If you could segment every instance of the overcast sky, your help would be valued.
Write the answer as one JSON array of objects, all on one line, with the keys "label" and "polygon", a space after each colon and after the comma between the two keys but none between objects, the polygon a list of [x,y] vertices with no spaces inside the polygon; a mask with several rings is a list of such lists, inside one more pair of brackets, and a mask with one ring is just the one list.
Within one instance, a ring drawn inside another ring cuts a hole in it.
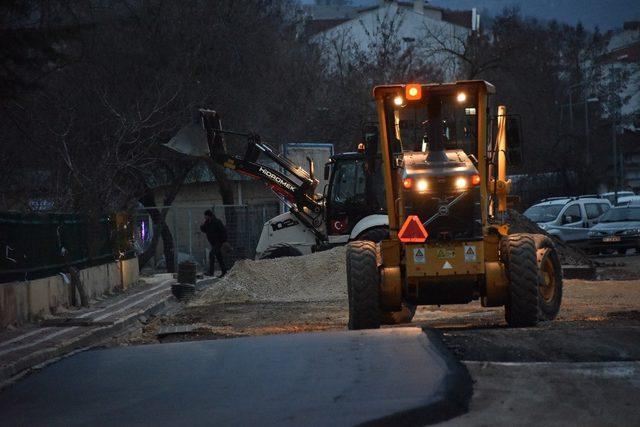
[{"label": "overcast sky", "polygon": [[[604,30],[621,27],[624,21],[640,20],[640,0],[430,0],[429,3],[439,6],[454,9],[470,9],[474,7],[487,10],[492,14],[499,13],[503,8],[515,5],[519,6],[523,13],[543,19],[555,19],[559,21],[575,24],[579,21],[587,27],[592,29],[597,26]],[[375,4],[379,0],[352,0],[353,5],[366,5]],[[304,3],[313,3],[313,0],[303,0]]]}]

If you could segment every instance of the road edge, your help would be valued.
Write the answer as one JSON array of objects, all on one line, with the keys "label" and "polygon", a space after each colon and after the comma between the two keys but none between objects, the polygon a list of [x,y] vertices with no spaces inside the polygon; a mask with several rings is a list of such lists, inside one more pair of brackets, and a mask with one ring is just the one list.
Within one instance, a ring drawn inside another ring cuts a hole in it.
[{"label": "road edge", "polygon": [[393,426],[397,425],[410,426],[420,426],[436,424],[462,415],[468,412],[473,395],[473,380],[467,368],[453,353],[445,344],[441,332],[424,326],[422,331],[426,338],[442,356],[448,370],[438,394],[438,400],[431,404],[396,413],[380,418],[359,424],[361,426]]}]

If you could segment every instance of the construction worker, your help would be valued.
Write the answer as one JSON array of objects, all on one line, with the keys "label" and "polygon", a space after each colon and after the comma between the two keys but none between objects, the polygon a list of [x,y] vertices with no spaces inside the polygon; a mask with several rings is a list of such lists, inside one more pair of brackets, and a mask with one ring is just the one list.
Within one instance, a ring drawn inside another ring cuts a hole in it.
[{"label": "construction worker", "polygon": [[204,220],[200,227],[201,231],[206,234],[208,240],[211,245],[211,250],[209,256],[209,261],[210,263],[208,275],[213,276],[215,271],[215,259],[217,258],[218,263],[220,264],[221,272],[220,277],[224,276],[227,271],[222,254],[221,248],[227,242],[227,232],[226,228],[220,219],[217,218],[211,210],[206,210],[204,214],[205,219]]}]

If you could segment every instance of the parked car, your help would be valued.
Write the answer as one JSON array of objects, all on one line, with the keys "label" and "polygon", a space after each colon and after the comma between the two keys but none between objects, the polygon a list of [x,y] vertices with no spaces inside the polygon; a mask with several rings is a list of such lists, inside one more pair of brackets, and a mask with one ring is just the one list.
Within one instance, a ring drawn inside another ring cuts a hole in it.
[{"label": "parked car", "polygon": [[621,254],[625,254],[628,249],[633,248],[640,253],[640,206],[621,206],[619,207],[613,207],[600,218],[598,224],[593,227],[589,232],[589,242],[588,249],[590,253],[609,252],[616,251]]},{"label": "parked car", "polygon": [[618,202],[616,206],[640,205],[640,196],[634,195],[630,195],[632,196],[623,196],[618,198]]},{"label": "parked car", "polygon": [[[606,192],[608,193],[604,193],[600,194],[600,197],[605,198],[613,205],[615,205],[616,204],[615,199],[615,192]],[[626,197],[635,196],[635,193],[633,191],[629,191],[625,190],[626,191],[618,191],[617,194],[618,200],[618,204],[620,204],[620,199]]]},{"label": "parked car", "polygon": [[564,241],[579,244],[587,244],[589,229],[596,224],[601,216],[611,208],[611,204],[606,198],[592,197],[559,197],[555,198],[545,199],[539,203],[532,206],[524,212],[524,215],[550,234],[559,238]]}]

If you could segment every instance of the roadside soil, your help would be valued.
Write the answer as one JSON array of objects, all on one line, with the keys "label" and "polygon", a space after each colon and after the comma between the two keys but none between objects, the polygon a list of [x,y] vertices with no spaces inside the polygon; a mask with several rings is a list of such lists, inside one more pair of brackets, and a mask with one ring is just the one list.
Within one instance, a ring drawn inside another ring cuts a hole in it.
[{"label": "roadside soil", "polygon": [[[506,327],[503,308],[482,308],[478,302],[465,305],[418,307],[413,324],[439,329],[443,333],[445,341],[462,360],[497,360],[501,361],[522,360],[640,360],[640,279],[640,255],[597,257],[598,262],[607,266],[598,268],[599,277],[635,278],[632,280],[565,280],[562,308],[556,321],[542,323],[538,328],[512,329]],[[213,303],[204,306],[176,303],[170,313],[143,319],[143,323],[129,334],[115,339],[108,345],[131,345],[201,339],[216,339],[245,336],[346,329],[348,317],[347,300],[334,300],[329,301]],[[158,336],[163,327],[173,325],[194,325],[189,333],[170,333]]]}]

